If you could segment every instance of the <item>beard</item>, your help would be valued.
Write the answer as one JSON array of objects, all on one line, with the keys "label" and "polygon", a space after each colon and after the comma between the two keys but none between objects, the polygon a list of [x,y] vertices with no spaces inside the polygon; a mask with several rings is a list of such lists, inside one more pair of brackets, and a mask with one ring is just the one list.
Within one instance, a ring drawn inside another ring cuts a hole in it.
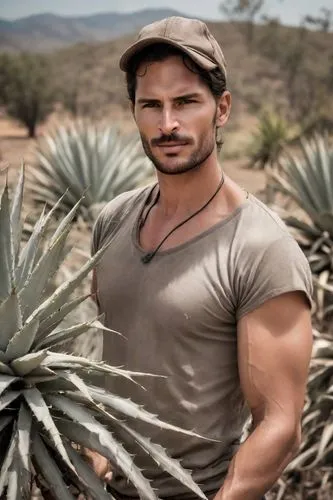
[{"label": "beard", "polygon": [[188,146],[195,145],[193,139],[173,133],[168,136],[164,135],[158,138],[155,138],[150,141],[141,133],[140,134],[143,148],[148,158],[151,160],[157,171],[167,175],[177,175],[185,173],[198,168],[206,161],[213,152],[216,144],[215,137],[215,119],[214,121],[214,125],[209,133],[203,134],[200,137],[197,145],[187,158],[179,158],[177,161],[177,154],[173,155],[169,155],[172,165],[168,166],[168,160],[165,161],[159,160],[153,152],[153,147],[170,142],[177,143],[186,142]]}]

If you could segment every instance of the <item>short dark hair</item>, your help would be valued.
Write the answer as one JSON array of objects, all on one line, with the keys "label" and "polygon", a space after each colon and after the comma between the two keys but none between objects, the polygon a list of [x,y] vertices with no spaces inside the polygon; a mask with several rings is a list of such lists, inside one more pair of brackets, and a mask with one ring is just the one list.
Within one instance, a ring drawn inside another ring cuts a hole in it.
[{"label": "short dark hair", "polygon": [[[139,66],[143,63],[150,63],[163,61],[169,57],[177,55],[182,57],[185,66],[191,71],[199,75],[201,80],[210,90],[213,96],[217,98],[221,97],[227,89],[226,82],[226,77],[220,68],[215,68],[209,71],[202,68],[185,53],[176,47],[166,43],[156,43],[145,48],[133,56],[130,62],[131,69],[126,72],[126,81],[128,97],[132,104],[134,106],[135,100],[137,77],[137,73]],[[223,144],[222,140],[216,139],[217,147],[219,151]]]},{"label": "short dark hair", "polygon": [[126,74],[126,81],[129,100],[134,104],[135,103],[136,81],[138,67],[143,63],[151,63],[161,61],[163,61],[169,57],[177,55],[182,57],[184,63],[188,69],[199,75],[200,79],[208,86],[214,97],[221,97],[226,89],[226,79],[225,75],[219,67],[209,71],[203,69],[197,64],[186,54],[178,48],[166,43],[156,43],[143,49],[137,54],[133,56],[130,62],[131,68]]}]

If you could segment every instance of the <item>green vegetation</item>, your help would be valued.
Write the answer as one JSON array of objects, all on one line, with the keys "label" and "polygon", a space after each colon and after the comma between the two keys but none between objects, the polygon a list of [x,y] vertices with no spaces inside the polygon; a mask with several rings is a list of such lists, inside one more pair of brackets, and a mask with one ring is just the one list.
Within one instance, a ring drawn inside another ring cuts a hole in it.
[{"label": "green vegetation", "polygon": [[320,498],[327,499],[332,498],[332,465],[333,431],[332,415],[333,407],[333,389],[332,376],[333,354],[333,340],[332,335],[315,332],[315,337],[311,373],[309,378],[307,396],[302,422],[303,436],[302,444],[297,456],[287,467],[279,488],[280,492],[286,494],[282,498],[299,498],[298,493],[301,488],[303,498]]},{"label": "green vegetation", "polygon": [[79,121],[55,129],[53,133],[47,134],[39,141],[36,152],[38,165],[30,170],[29,188],[34,200],[52,207],[60,196],[65,193],[58,207],[64,214],[70,211],[84,193],[84,197],[77,212],[85,221],[92,223],[97,213],[105,203],[109,201],[119,194],[134,188],[152,174],[150,162],[142,152],[141,143],[137,135],[124,136],[113,126]]},{"label": "green vegetation", "polygon": [[[298,498],[331,499],[333,490],[332,471],[333,429],[332,419],[333,403],[332,369],[333,363],[333,182],[333,148],[330,144],[328,136],[318,135],[309,140],[302,139],[300,144],[301,148],[297,154],[285,154],[279,163],[279,169],[270,169],[270,184],[273,189],[292,202],[285,214],[285,221],[306,255],[312,270],[315,289],[313,317],[314,324],[320,331],[315,331],[313,356],[302,423],[303,435],[301,447],[297,456],[288,466],[283,476],[274,490],[277,498],[292,500]],[[290,210],[300,209],[298,216],[290,215]]]},{"label": "green vegetation", "polygon": [[[1,327],[0,350],[0,498],[5,493],[8,499],[30,499],[32,484],[36,481],[42,489],[44,497],[56,500],[73,500],[73,490],[89,495],[96,500],[113,499],[82,457],[79,447],[83,446],[98,452],[120,468],[135,486],[142,499],[157,500],[156,494],[129,454],[118,439],[117,432],[125,432],[164,469],[203,499],[203,493],[177,461],[169,458],[165,450],[134,430],[126,419],[135,418],[157,426],[194,436],[191,431],[185,431],[163,422],[130,400],[121,398],[87,382],[87,374],[122,377],[132,380],[140,375],[99,362],[95,362],[76,356],[54,352],[54,347],[78,336],[93,326],[105,329],[96,318],[64,328],[60,325],[66,316],[88,297],[73,297],[72,293],[101,258],[105,248],[88,261],[68,280],[64,282],[50,295],[45,292],[48,283],[63,260],[66,239],[78,206],[74,207],[61,221],[45,247],[41,242],[58,204],[47,214],[42,213],[27,244],[21,249],[21,214],[24,180],[23,170],[11,204],[6,185],[0,201],[0,323]],[[106,430],[106,424],[112,429],[112,433]]]},{"label": "green vegetation", "polygon": [[4,105],[9,116],[15,118],[27,128],[29,137],[35,137],[36,133],[36,126],[46,118],[53,108],[55,97],[52,81],[51,68],[50,62],[46,56],[34,54],[22,53],[12,55],[8,54],[0,54],[0,104]]},{"label": "green vegetation", "polygon": [[289,155],[280,165],[281,172],[271,171],[271,176],[274,188],[293,200],[302,211],[306,217],[286,216],[286,222],[291,229],[308,259],[318,288],[317,314],[320,320],[324,319],[332,309],[331,305],[324,300],[323,290],[333,284],[333,153],[333,149],[328,143],[327,137],[315,136],[311,141],[301,140],[301,146],[302,156]]},{"label": "green vegetation", "polygon": [[253,135],[252,142],[249,149],[250,155],[249,168],[256,168],[263,169],[267,166],[272,167],[277,164],[284,147],[291,141],[295,139],[295,133],[288,122],[278,114],[272,111],[266,111],[262,113],[258,126],[258,130]]}]

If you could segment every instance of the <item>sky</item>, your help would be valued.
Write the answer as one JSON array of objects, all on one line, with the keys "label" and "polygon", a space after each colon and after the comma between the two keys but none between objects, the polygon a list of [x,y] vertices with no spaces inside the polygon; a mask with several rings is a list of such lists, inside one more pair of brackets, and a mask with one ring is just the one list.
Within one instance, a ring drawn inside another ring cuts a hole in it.
[{"label": "sky", "polygon": [[[4,0],[0,0],[0,18],[9,19],[10,20],[35,14],[49,12],[60,15],[73,16],[87,15],[100,12],[109,12],[113,11],[124,12],[131,12],[145,8],[157,8],[166,7],[173,8],[193,17],[197,16],[209,20],[214,20],[223,19],[218,7],[220,0],[169,0],[129,0],[93,0]],[[321,7],[325,7],[333,9],[333,0],[266,0],[266,6],[265,11],[270,15],[278,15],[284,24],[298,24],[301,18],[306,14],[316,15]]]}]

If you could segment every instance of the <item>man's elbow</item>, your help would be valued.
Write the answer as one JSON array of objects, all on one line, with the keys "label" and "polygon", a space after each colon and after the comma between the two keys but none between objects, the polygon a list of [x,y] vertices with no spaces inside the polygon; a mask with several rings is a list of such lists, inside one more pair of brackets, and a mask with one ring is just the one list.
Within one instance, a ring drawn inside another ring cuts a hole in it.
[{"label": "man's elbow", "polygon": [[296,457],[297,453],[298,454],[302,439],[302,432],[301,425],[302,424],[298,423],[292,434],[291,440],[290,453],[291,455],[290,460],[291,460]]},{"label": "man's elbow", "polygon": [[283,450],[283,454],[287,463],[284,464],[286,465],[298,454],[301,443],[301,427],[300,422],[294,425],[290,425],[290,423],[286,423],[285,425],[280,427],[280,433],[279,439],[282,446],[281,447]]}]

